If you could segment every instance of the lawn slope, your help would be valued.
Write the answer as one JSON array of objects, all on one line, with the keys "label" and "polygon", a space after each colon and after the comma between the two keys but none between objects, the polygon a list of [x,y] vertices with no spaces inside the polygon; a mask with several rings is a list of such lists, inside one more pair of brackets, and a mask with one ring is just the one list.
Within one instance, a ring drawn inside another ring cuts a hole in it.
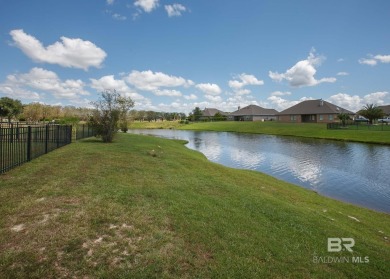
[{"label": "lawn slope", "polygon": [[[210,162],[200,153],[187,149],[183,142],[130,134],[120,134],[113,144],[104,144],[95,139],[86,139],[59,149],[0,176],[0,278],[259,278],[386,278],[390,272],[390,247],[389,240],[390,216],[339,202],[257,172],[232,169]],[[349,237],[355,240],[353,251],[327,252],[328,237]],[[352,263],[352,257],[369,258],[368,263]],[[335,263],[336,258],[343,262]]]}]

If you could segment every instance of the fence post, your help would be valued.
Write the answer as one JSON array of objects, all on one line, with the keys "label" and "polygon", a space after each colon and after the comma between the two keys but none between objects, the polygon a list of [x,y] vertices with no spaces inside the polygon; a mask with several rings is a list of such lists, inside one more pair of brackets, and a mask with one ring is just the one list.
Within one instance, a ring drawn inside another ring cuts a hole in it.
[{"label": "fence post", "polygon": [[68,142],[66,142],[70,144],[72,141],[72,135],[73,127],[74,126],[70,125],[68,127],[69,130],[68,135]]},{"label": "fence post", "polygon": [[14,138],[14,132],[13,123],[11,123],[10,126],[10,142],[12,145]]},{"label": "fence post", "polygon": [[48,152],[48,148],[49,134],[49,125],[46,125],[45,128],[45,154],[49,153]]},{"label": "fence post", "polygon": [[57,125],[56,137],[57,143],[57,148],[61,147],[60,146],[60,125]]},{"label": "fence post", "polygon": [[32,135],[32,131],[31,126],[28,126],[27,144],[27,161],[31,161],[31,151]]},{"label": "fence post", "polygon": [[[5,169],[5,157],[4,153],[2,149],[3,149],[3,138],[2,134],[3,132],[3,128],[1,126],[1,121],[0,124],[0,167],[1,165],[0,173],[4,173],[3,172]],[[5,142],[4,143],[5,145]]]}]

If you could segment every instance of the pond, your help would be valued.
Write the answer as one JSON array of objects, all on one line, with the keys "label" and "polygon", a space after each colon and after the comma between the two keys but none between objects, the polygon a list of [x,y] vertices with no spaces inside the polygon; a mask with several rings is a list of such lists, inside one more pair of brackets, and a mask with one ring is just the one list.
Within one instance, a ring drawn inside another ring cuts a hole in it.
[{"label": "pond", "polygon": [[145,134],[174,139],[182,139],[188,141],[187,147],[201,152],[211,161],[235,168],[256,170],[314,191],[320,194],[336,199],[380,211],[390,213],[390,147],[388,146],[336,141],[255,134],[247,134],[220,132],[207,132],[172,130],[130,130],[129,133]]}]

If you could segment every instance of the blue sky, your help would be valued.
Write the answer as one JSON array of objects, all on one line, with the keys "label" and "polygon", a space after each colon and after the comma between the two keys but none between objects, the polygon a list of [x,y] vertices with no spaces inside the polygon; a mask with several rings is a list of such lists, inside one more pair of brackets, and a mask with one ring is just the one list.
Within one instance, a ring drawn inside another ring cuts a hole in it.
[{"label": "blue sky", "polygon": [[323,99],[355,112],[368,103],[383,105],[390,104],[390,0],[295,0],[236,0],[51,0],[0,0],[0,97],[6,96],[19,99],[24,103],[39,102],[52,105],[90,106],[90,102],[97,99],[101,91],[114,89],[123,94],[132,97],[135,102],[135,109],[143,110],[190,112],[197,106],[201,108],[212,107],[227,111],[234,111],[239,106],[254,104],[280,111],[306,99]]}]

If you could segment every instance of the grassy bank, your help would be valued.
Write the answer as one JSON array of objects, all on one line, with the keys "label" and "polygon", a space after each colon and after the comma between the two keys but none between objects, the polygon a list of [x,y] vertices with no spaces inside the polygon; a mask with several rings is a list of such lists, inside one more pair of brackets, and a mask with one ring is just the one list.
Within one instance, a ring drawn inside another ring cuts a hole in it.
[{"label": "grassy bank", "polygon": [[273,122],[269,122],[211,122],[195,123],[179,127],[179,129],[192,130],[198,130],[221,131],[247,133],[259,133],[277,135],[295,136],[304,137],[327,139],[373,143],[390,144],[390,131],[380,131],[370,130],[362,128],[361,130],[328,130],[325,124],[297,123],[287,123]]},{"label": "grassy bank", "polygon": [[186,124],[180,124],[179,121],[150,121],[152,122],[146,121],[134,121],[129,124],[129,128],[132,129],[177,129]]},{"label": "grassy bank", "polygon": [[[0,278],[241,278],[386,278],[390,272],[390,216],[339,202],[257,172],[232,169],[210,162],[201,154],[186,148],[182,142],[137,135],[119,134],[115,144],[104,144],[94,139],[88,139],[66,146],[0,176]],[[328,237],[349,237],[355,240],[353,251],[327,252]],[[352,263],[352,257],[356,259],[369,260],[365,263]]]}]

